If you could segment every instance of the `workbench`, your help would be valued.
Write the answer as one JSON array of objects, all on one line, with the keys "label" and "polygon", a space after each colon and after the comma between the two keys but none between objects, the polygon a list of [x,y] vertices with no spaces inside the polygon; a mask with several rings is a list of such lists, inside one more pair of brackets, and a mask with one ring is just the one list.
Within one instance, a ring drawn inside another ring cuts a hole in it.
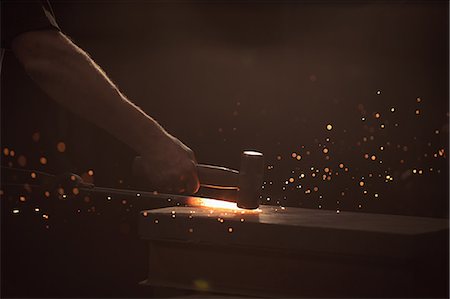
[{"label": "workbench", "polygon": [[141,238],[149,243],[149,272],[147,280],[142,283],[155,287],[167,287],[211,293],[269,297],[431,297],[448,295],[448,220],[430,218],[297,208],[262,205],[258,210],[244,210],[236,208],[212,208],[201,206],[181,206],[141,211],[139,229]]}]

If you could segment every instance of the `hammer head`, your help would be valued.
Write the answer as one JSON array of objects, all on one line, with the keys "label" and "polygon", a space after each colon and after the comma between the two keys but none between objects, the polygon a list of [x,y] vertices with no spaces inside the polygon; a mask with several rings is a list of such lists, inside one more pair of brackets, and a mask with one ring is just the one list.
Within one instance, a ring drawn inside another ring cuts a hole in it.
[{"label": "hammer head", "polygon": [[237,202],[237,206],[241,208],[250,209],[255,209],[259,207],[260,201],[259,195],[263,180],[264,166],[264,161],[263,154],[259,152],[253,151],[244,151],[241,156],[241,165],[239,173],[239,185]]}]

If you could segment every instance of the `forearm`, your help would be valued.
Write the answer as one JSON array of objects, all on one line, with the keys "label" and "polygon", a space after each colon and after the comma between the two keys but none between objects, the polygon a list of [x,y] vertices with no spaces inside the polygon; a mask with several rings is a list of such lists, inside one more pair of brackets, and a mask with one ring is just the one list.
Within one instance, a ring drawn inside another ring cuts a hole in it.
[{"label": "forearm", "polygon": [[74,112],[84,117],[107,131],[130,146],[140,154],[152,147],[146,142],[153,142],[165,138],[167,134],[159,124],[128,100],[118,89],[105,74],[86,53],[75,45],[61,33],[54,31],[43,31],[37,32],[25,33],[14,40],[12,47],[15,54],[33,80],[53,99]]}]

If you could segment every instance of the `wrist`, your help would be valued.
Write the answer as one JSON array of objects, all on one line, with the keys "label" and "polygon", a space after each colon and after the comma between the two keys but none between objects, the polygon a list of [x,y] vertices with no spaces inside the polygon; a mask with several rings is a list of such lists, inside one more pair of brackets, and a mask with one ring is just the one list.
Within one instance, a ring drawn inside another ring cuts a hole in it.
[{"label": "wrist", "polygon": [[136,129],[137,137],[133,147],[138,153],[142,155],[157,154],[164,148],[171,142],[171,135],[160,125],[152,118],[147,116],[141,125],[140,129]]}]

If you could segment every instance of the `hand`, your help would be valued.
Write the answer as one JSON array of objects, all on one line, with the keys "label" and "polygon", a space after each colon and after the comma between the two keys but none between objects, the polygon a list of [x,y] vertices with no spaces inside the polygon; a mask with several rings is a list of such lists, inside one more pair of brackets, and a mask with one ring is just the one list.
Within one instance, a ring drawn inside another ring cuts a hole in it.
[{"label": "hand", "polygon": [[193,194],[198,191],[200,186],[197,173],[196,165],[197,163],[193,151],[176,138],[167,133],[166,133],[151,145],[147,151],[143,151],[140,166],[144,175],[145,175],[152,187],[161,192]]}]

